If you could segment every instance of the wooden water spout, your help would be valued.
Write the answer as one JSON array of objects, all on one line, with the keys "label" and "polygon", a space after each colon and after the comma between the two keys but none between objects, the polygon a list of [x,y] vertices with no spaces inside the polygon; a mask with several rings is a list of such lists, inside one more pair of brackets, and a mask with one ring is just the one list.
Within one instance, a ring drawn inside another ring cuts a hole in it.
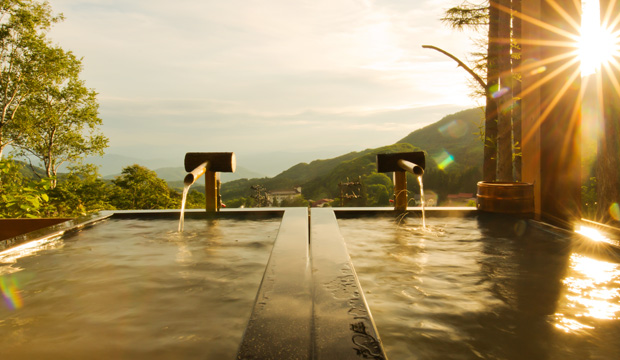
[{"label": "wooden water spout", "polygon": [[394,172],[394,178],[395,210],[404,212],[407,208],[408,199],[407,198],[407,186],[406,173],[409,172],[418,177],[423,175],[425,167],[425,157],[424,152],[406,152],[408,153],[377,154],[377,166],[378,172]]},{"label": "wooden water spout", "polygon": [[220,208],[220,197],[219,190],[220,186],[219,175],[220,172],[234,172],[236,168],[236,161],[235,154],[231,152],[214,152],[208,153],[192,152],[186,154],[184,163],[185,169],[188,173],[184,180],[184,184],[188,186],[194,183],[197,179],[203,175],[205,176],[205,186],[206,204],[205,208],[207,212],[217,212]]}]

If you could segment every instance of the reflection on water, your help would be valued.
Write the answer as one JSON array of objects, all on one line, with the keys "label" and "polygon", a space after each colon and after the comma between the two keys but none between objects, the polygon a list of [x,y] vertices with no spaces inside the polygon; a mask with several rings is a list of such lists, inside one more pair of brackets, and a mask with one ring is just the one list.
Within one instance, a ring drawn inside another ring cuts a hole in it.
[{"label": "reflection on water", "polygon": [[62,247],[62,241],[59,241],[59,238],[52,239],[34,240],[8,249],[0,252],[0,264],[4,264],[0,268],[0,276],[23,270],[13,265],[21,258],[36,254],[37,253],[44,250],[48,250]]},{"label": "reflection on water", "polygon": [[620,268],[618,264],[598,261],[572,252],[569,238],[559,238],[528,226],[527,222],[502,218],[432,218],[428,221],[429,233],[417,228],[419,220],[398,224],[389,219],[343,219],[339,220],[352,260],[384,343],[388,357],[395,359],[557,359],[619,358],[620,314]]},{"label": "reflection on water", "polygon": [[566,286],[565,295],[560,304],[556,318],[556,327],[568,332],[595,328],[597,320],[618,320],[620,315],[620,265],[594,259],[573,253],[570,258],[570,270],[563,282]]},{"label": "reflection on water", "polygon": [[0,358],[23,359],[111,359],[206,358],[221,359],[234,357],[249,317],[254,299],[279,226],[279,220],[251,221],[225,220],[208,221],[187,220],[184,233],[177,233],[177,221],[111,220],[57,241],[55,248],[43,248],[28,252],[21,251],[0,258],[0,282],[5,303],[0,303]]}]

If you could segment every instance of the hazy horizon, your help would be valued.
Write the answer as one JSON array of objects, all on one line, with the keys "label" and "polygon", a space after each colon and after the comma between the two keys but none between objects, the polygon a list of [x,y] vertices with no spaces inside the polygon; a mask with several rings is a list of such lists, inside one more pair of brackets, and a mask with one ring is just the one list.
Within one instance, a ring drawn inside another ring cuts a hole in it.
[{"label": "hazy horizon", "polygon": [[[470,34],[451,30],[439,20],[447,7],[457,5],[454,1],[432,1],[366,0],[334,1],[276,0],[268,2],[230,0],[226,2],[187,0],[175,2],[137,0],[129,2],[114,0],[50,0],[53,11],[64,14],[65,20],[54,27],[49,35],[52,40],[83,59],[82,77],[87,86],[97,91],[104,133],[111,139],[106,153],[141,158],[181,158],[187,151],[234,151],[240,158],[279,152],[334,155],[392,143],[421,127],[457,111],[481,104],[469,98],[468,75],[451,60],[438,52],[421,48],[423,44],[436,45],[465,60],[473,49]],[[240,165],[256,171],[250,163]]]}]

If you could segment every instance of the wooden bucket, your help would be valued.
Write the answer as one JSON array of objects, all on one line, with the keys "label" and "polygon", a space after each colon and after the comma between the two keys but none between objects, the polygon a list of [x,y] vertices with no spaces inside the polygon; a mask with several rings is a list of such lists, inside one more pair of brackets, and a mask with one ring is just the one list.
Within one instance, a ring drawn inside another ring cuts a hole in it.
[{"label": "wooden bucket", "polygon": [[534,205],[534,191],[533,184],[520,182],[488,182],[482,181],[477,183],[477,206],[478,210],[496,213],[521,214],[533,214],[535,210]]}]

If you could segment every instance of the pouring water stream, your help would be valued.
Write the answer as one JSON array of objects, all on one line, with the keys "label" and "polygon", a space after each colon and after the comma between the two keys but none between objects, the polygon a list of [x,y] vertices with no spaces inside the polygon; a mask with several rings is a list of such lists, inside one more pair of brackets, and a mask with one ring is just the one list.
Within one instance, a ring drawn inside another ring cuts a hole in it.
[{"label": "pouring water stream", "polygon": [[178,228],[178,232],[183,232],[184,224],[184,214],[186,203],[187,196],[189,191],[189,189],[191,186],[191,184],[185,184],[184,187],[182,196],[182,200],[180,216],[179,224]]},{"label": "pouring water stream", "polygon": [[423,184],[422,175],[420,175],[419,177],[418,175],[418,180],[420,187],[420,199],[422,215],[422,225],[423,229],[426,229],[425,214],[425,200]]},{"label": "pouring water stream", "polygon": [[209,165],[209,161],[205,161],[185,176],[184,181],[184,189],[183,191],[181,208],[179,224],[178,228],[178,232],[183,232],[184,222],[184,215],[187,197],[189,189],[194,182],[200,177],[205,174]]}]

